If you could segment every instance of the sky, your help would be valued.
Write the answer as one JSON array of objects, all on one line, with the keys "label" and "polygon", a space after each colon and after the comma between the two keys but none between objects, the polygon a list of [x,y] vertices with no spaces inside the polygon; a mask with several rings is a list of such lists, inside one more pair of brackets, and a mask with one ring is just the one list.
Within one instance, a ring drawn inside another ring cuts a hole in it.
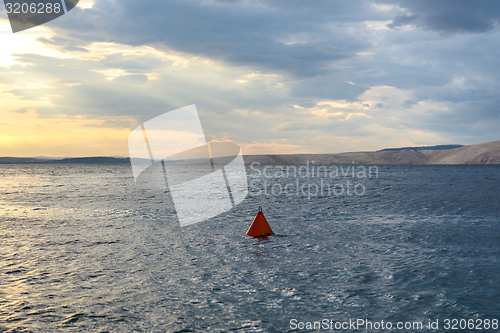
[{"label": "sky", "polygon": [[454,0],[343,0],[81,0],[76,8],[49,23],[13,34],[4,7],[0,5],[0,156],[128,156],[127,137],[140,124],[171,110],[195,104],[199,113],[207,141],[234,142],[247,154],[331,153],[378,150],[383,148],[443,144],[473,144],[500,139],[500,2],[493,0],[474,1]]}]

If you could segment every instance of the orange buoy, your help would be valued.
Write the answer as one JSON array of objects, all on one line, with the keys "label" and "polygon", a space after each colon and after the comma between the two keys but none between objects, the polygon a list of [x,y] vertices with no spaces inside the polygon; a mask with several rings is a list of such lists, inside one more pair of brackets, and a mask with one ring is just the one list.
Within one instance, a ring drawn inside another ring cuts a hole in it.
[{"label": "orange buoy", "polygon": [[273,235],[274,233],[271,228],[263,214],[261,205],[260,207],[259,205],[259,210],[256,216],[246,234],[246,235],[258,237],[262,236],[266,236]]}]

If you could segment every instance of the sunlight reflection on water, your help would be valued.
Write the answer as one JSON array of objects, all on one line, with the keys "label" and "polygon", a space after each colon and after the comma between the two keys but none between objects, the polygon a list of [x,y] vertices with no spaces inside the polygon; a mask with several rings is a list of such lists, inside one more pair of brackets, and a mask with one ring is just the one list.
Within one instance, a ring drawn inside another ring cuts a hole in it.
[{"label": "sunlight reflection on water", "polygon": [[[367,193],[363,196],[320,196],[311,198],[292,196],[256,196],[256,182],[249,196],[241,205],[213,219],[180,229],[169,194],[134,185],[129,166],[6,166],[1,166],[0,203],[0,330],[65,331],[128,331],[132,330],[161,331],[191,330],[196,331],[245,331],[286,332],[291,318],[303,320],[366,318],[390,320],[422,320],[450,317],[469,318],[500,318],[498,282],[500,278],[499,193],[500,171],[498,167],[381,166],[380,178],[366,180]],[[276,235],[265,239],[256,239],[244,235],[260,204]],[[276,183],[287,179],[273,179]]]}]

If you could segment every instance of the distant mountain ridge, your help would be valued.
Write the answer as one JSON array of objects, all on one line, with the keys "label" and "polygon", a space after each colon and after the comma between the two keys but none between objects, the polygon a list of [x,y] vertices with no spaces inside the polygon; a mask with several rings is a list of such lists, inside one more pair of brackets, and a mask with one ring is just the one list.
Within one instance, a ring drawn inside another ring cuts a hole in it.
[{"label": "distant mountain ridge", "polygon": [[0,164],[17,164],[40,163],[47,160],[45,160],[40,158],[29,158],[9,157],[0,157]]},{"label": "distant mountain ridge", "polygon": [[[313,164],[428,164],[500,164],[500,140],[473,145],[444,145],[424,147],[391,148],[370,152],[356,152],[333,154],[287,154],[265,155],[244,155],[245,165],[256,162],[264,164]],[[130,164],[130,159],[122,157],[100,157],[67,158],[61,159],[4,157],[0,157],[0,164]],[[199,163],[198,159],[192,163]]]},{"label": "distant mountain ridge", "polygon": [[463,147],[465,145],[451,144],[446,144],[448,145],[444,145],[424,146],[411,147],[393,148],[386,148],[378,151],[390,151],[411,150],[445,150],[459,148]]},{"label": "distant mountain ridge", "polygon": [[130,158],[105,157],[101,156],[102,157],[92,157],[70,158],[55,159],[43,158],[30,158],[8,157],[0,157],[0,164],[130,164]]},{"label": "distant mountain ridge", "polygon": [[41,163],[48,164],[130,164],[130,158],[104,157],[100,157],[92,157],[70,158],[66,158],[58,160],[52,160],[43,162]]}]

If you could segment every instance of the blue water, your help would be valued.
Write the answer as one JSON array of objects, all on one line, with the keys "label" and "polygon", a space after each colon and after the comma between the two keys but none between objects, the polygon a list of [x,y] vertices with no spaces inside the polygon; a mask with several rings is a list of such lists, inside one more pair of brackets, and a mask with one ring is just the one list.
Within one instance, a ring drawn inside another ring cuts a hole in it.
[{"label": "blue water", "polygon": [[[250,193],[243,203],[218,217],[180,229],[169,193],[135,184],[129,166],[35,165],[0,165],[0,331],[61,332],[97,331],[102,332],[295,332],[290,320],[306,323],[325,319],[337,322],[360,319],[396,322],[424,322],[439,320],[439,330],[424,329],[417,332],[443,332],[445,319],[499,320],[500,314],[500,166],[378,166],[376,173],[362,177],[358,165],[354,176],[346,165],[337,177],[332,177],[331,168],[312,175],[280,174],[276,167],[255,166],[248,169]],[[244,235],[260,205],[276,235],[261,240]],[[454,331],[494,332],[499,330],[481,328]],[[346,192],[348,181],[352,191]]]}]

